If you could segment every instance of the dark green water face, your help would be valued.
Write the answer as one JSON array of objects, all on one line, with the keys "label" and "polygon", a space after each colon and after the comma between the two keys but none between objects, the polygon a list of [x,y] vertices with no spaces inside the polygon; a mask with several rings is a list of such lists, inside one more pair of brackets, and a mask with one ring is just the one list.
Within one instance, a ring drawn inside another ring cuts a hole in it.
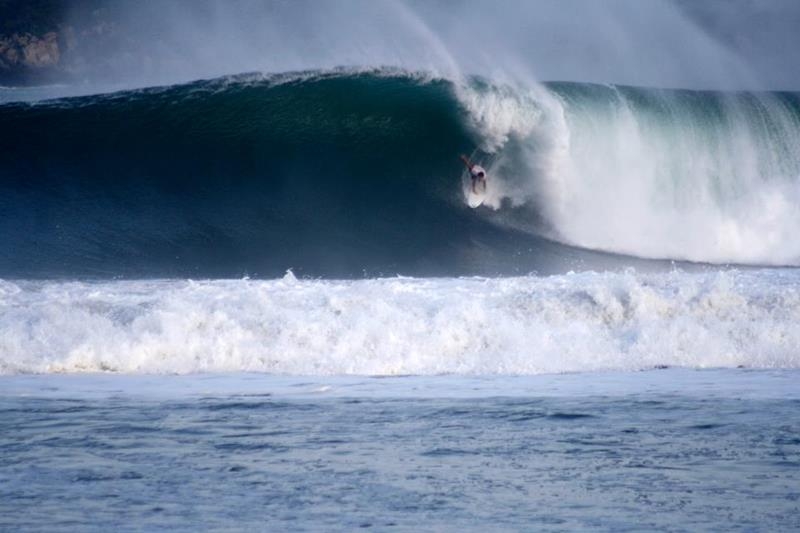
[{"label": "dark green water face", "polygon": [[303,275],[341,277],[406,274],[428,275],[521,273],[549,269],[554,257],[569,256],[575,252],[528,235],[495,227],[462,203],[460,153],[473,151],[475,143],[449,82],[368,75],[323,76],[280,84],[272,81],[220,80],[175,87],[35,104],[13,104],[1,106],[0,157],[0,277],[117,276],[276,276],[291,268]]},{"label": "dark green water face", "polygon": [[8,125],[0,132],[3,210],[0,220],[0,239],[7,254],[0,265],[0,275],[107,274],[193,274],[207,275],[276,274],[292,266],[313,274],[359,274],[362,269],[415,270],[415,265],[440,247],[466,240],[459,231],[472,223],[467,211],[449,206],[461,171],[456,156],[472,146],[467,133],[460,125],[459,110],[445,83],[420,84],[411,80],[366,76],[328,78],[274,86],[267,82],[222,84],[213,82],[106,97],[92,97],[37,106],[6,106],[0,109],[0,121]]}]

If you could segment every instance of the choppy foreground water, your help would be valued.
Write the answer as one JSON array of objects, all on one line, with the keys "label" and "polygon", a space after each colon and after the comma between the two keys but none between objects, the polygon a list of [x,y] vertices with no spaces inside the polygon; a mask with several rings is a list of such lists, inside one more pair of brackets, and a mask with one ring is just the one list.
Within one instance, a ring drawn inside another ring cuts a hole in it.
[{"label": "choppy foreground water", "polygon": [[791,530],[800,527],[800,391],[798,371],[666,370],[648,372],[515,377],[298,378],[257,375],[135,376],[21,376],[0,378],[0,530],[355,530],[553,530],[576,529],[627,530]]}]

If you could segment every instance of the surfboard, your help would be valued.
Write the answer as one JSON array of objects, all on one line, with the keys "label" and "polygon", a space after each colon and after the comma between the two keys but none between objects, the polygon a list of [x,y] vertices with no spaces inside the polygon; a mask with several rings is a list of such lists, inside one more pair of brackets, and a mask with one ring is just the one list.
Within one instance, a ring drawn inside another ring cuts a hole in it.
[{"label": "surfboard", "polygon": [[[482,184],[478,184],[475,191],[472,190],[472,180],[469,171],[464,170],[462,174],[462,183],[465,199],[470,208],[476,208],[483,204],[486,198],[486,194],[487,182],[484,180]],[[474,161],[480,152],[480,150],[476,148],[469,156],[470,161]],[[486,172],[489,172],[487,168]]]},{"label": "surfboard", "polygon": [[485,181],[477,185],[475,191],[472,190],[471,179],[467,176],[465,185],[466,187],[465,191],[467,203],[471,208],[476,208],[483,204],[486,197],[486,183]]}]

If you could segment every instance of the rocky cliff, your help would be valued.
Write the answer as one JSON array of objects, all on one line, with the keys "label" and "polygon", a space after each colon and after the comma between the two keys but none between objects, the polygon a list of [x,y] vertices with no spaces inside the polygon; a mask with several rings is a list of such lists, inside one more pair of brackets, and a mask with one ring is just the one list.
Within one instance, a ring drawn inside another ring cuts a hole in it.
[{"label": "rocky cliff", "polygon": [[62,80],[75,70],[78,54],[84,52],[86,48],[95,49],[105,44],[94,37],[106,28],[104,5],[108,0],[14,0],[0,0],[0,85],[36,84]]},{"label": "rocky cliff", "polygon": [[26,33],[0,37],[0,69],[8,70],[17,69],[37,69],[54,67],[58,66],[60,58],[60,50],[57,32],[52,31],[39,36]]}]

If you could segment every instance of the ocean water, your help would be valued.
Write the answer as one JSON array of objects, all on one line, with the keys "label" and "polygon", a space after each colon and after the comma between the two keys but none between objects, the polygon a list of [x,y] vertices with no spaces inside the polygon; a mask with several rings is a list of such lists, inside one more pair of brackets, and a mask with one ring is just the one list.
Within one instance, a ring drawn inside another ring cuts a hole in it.
[{"label": "ocean water", "polygon": [[366,529],[398,531],[427,530],[664,530],[789,531],[797,528],[800,505],[800,395],[798,371],[702,370],[673,369],[634,373],[571,374],[518,377],[285,377],[251,374],[198,374],[186,376],[43,375],[0,378],[0,450],[0,528],[11,530],[297,530],[317,531]]},{"label": "ocean water", "polygon": [[[478,77],[456,79],[402,69],[344,69],[244,75],[105,94],[46,99],[70,91],[4,89],[0,97],[0,439],[0,529],[7,530],[508,530],[798,530],[800,447],[800,269],[800,97],[797,93],[694,91],[555,82],[525,88]],[[491,175],[486,202],[476,210],[465,205],[459,153],[471,154]]]}]

